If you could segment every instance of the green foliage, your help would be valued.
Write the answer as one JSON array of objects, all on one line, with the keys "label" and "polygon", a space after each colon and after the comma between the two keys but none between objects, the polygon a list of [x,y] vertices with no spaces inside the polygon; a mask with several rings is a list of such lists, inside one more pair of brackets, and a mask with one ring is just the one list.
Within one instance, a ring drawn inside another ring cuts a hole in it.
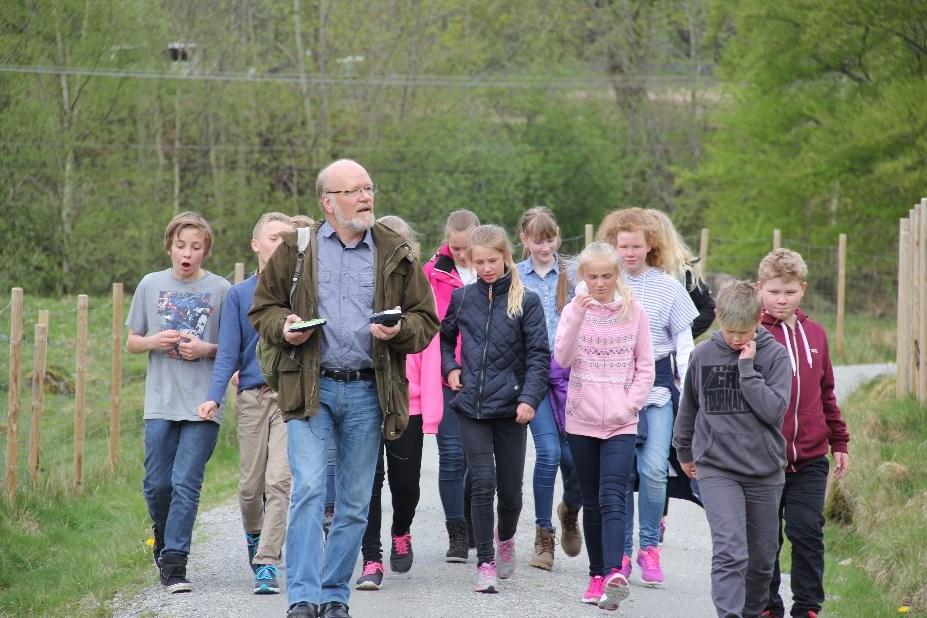
[{"label": "green foliage", "polygon": [[[689,166],[699,141],[698,109],[680,103],[679,76],[706,74],[700,43],[705,24],[703,4],[501,2],[497,0],[378,3],[291,1],[189,3],[170,0],[156,4],[67,1],[49,4],[18,0],[0,14],[0,66],[44,67],[47,73],[0,73],[0,234],[9,241],[0,246],[0,289],[18,285],[40,292],[102,292],[116,279],[132,286],[141,276],[166,264],[160,240],[166,220],[177,210],[197,210],[211,220],[218,236],[208,269],[228,275],[236,261],[254,262],[248,247],[250,226],[264,210],[319,215],[312,188],[317,169],[337,156],[354,156],[367,166],[383,189],[377,210],[404,215],[436,245],[445,214],[454,207],[470,207],[487,219],[511,226],[524,207],[544,202],[561,215],[565,235],[581,235],[583,222],[596,222],[607,209],[623,204],[674,204],[673,171]],[[54,66],[92,72],[119,71],[121,75],[55,73]],[[661,90],[651,101],[645,89],[650,78]],[[169,44],[186,59],[172,61]]]},{"label": "green foliage", "polygon": [[827,532],[828,557],[826,586],[829,600],[824,611],[837,615],[896,616],[900,606],[911,606],[911,615],[927,616],[927,586],[923,577],[923,565],[927,558],[927,477],[922,467],[923,446],[927,441],[924,419],[927,411],[911,398],[899,401],[894,398],[895,383],[892,377],[873,382],[841,407],[851,432],[851,472],[841,483],[842,499],[852,506],[853,519],[851,524],[842,527],[830,526]]},{"label": "green foliage", "polygon": [[[876,272],[889,280],[897,267],[895,260],[879,258],[896,253],[898,220],[924,192],[927,130],[927,81],[923,64],[927,61],[927,6],[902,1],[821,3],[799,0],[772,3],[753,0],[732,5],[718,2],[715,8],[718,33],[735,32],[727,38],[719,73],[729,80],[725,101],[714,118],[717,128],[706,141],[707,156],[699,168],[683,177],[691,205],[705,211],[705,225],[730,237],[753,239],[757,247],[767,246],[769,229],[782,228],[783,237],[804,243],[833,245],[838,232],[847,233],[854,248],[849,252],[851,275]],[[731,260],[743,247],[719,248],[714,268],[730,268]]]}]

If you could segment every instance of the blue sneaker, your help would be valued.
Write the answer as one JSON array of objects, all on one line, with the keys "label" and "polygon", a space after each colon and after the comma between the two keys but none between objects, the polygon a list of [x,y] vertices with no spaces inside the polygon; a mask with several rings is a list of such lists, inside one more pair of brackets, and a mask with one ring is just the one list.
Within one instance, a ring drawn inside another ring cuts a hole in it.
[{"label": "blue sneaker", "polygon": [[270,565],[258,565],[255,577],[254,594],[275,594],[279,593],[279,585],[277,580],[278,570],[276,566]]},{"label": "blue sneaker", "polygon": [[246,539],[248,558],[248,563],[253,572],[257,573],[257,565],[253,564],[253,560],[257,552],[261,537],[260,533],[246,533],[245,535]]}]

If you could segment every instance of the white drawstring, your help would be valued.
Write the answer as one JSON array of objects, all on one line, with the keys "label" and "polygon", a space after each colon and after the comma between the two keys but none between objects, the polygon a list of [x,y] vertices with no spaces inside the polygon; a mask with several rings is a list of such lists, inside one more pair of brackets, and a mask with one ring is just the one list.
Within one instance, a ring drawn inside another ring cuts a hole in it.
[{"label": "white drawstring", "polygon": [[806,358],[809,365],[809,368],[813,368],[812,358],[811,353],[810,346],[805,332],[802,326],[800,321],[796,321],[797,328],[801,335],[805,346],[806,352]]}]

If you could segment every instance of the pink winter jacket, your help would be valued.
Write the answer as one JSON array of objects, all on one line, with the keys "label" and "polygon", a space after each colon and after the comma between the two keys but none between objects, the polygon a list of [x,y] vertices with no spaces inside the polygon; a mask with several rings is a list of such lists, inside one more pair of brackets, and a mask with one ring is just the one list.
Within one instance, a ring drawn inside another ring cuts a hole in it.
[{"label": "pink winter jacket", "polygon": [[[425,349],[417,354],[406,356],[406,376],[409,381],[409,403],[410,415],[420,414],[423,418],[423,432],[427,434],[436,434],[443,415],[444,399],[442,389],[441,357],[439,336],[437,334]],[[435,255],[424,265],[423,269],[433,291],[439,320],[443,321],[454,290],[464,285],[457,272],[448,246],[445,244],[440,247]],[[459,364],[461,343],[458,337],[456,355]]]},{"label": "pink winter jacket", "polygon": [[565,429],[567,433],[587,436],[604,440],[616,435],[636,433],[639,409],[643,406],[651,390],[655,378],[654,361],[648,321],[639,302],[632,300],[629,319],[619,322],[620,298],[602,305],[595,301],[586,309],[580,308],[575,300],[569,303],[562,312],[556,335],[554,357],[561,366],[571,368],[567,397]]}]

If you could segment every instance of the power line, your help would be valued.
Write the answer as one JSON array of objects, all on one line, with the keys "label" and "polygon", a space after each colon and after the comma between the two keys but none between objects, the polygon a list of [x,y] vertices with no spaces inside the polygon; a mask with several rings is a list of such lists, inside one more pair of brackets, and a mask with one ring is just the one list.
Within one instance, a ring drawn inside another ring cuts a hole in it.
[{"label": "power line", "polygon": [[142,79],[165,81],[202,81],[256,83],[304,83],[323,86],[371,86],[404,87],[411,86],[465,88],[554,89],[579,90],[586,88],[608,89],[617,84],[633,84],[700,85],[707,87],[722,83],[718,78],[695,75],[625,75],[621,76],[531,77],[512,75],[488,76],[394,75],[343,77],[311,74],[303,76],[291,73],[223,72],[166,71],[135,69],[114,69],[49,65],[0,65],[0,73],[48,75],[67,75],[93,77]]}]

